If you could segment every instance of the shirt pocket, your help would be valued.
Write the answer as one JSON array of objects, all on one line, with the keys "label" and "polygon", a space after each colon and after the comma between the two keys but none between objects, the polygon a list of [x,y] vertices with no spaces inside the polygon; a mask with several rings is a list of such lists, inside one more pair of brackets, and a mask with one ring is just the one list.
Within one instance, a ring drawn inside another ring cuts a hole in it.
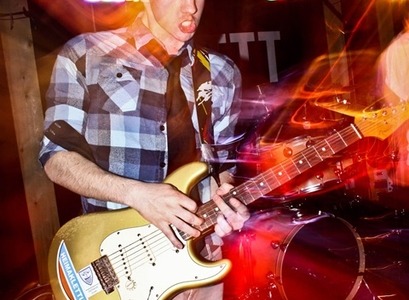
[{"label": "shirt pocket", "polygon": [[140,82],[142,71],[119,64],[107,62],[101,62],[100,67],[99,65],[100,71],[98,77],[98,84],[106,99],[102,107],[103,110],[114,113],[128,112],[136,110],[140,91]]}]

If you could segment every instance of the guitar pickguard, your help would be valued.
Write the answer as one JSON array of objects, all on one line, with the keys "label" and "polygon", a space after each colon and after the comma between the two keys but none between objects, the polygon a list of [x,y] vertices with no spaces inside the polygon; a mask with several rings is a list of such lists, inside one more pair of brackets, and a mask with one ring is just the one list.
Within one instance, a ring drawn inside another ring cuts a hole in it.
[{"label": "guitar pickguard", "polygon": [[150,224],[142,227],[124,229],[113,233],[104,240],[101,245],[101,255],[107,255],[119,281],[116,287],[121,299],[135,299],[135,295],[138,295],[138,299],[164,299],[182,289],[186,289],[198,286],[222,276],[226,272],[226,268],[229,268],[228,264],[206,265],[202,263],[192,254],[195,251],[188,251],[188,245],[181,250],[174,248],[170,242],[163,233],[154,226]]}]

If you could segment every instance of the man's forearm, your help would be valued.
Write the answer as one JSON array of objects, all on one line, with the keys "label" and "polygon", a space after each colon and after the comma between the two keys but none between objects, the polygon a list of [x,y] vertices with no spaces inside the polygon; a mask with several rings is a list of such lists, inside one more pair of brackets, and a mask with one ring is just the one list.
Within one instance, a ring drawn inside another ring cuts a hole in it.
[{"label": "man's forearm", "polygon": [[111,201],[119,203],[126,204],[126,191],[130,191],[136,184],[141,184],[139,182],[124,178],[108,172],[102,169],[92,162],[75,152],[66,151],[68,152],[59,152],[52,156],[47,162],[44,167],[47,176],[54,182],[76,193],[84,196],[106,201]]}]

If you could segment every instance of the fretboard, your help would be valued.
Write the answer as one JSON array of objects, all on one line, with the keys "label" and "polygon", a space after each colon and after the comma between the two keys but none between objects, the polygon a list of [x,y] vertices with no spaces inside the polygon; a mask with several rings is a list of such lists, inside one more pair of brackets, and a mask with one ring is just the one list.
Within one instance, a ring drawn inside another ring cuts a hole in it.
[{"label": "fretboard", "polygon": [[[240,200],[243,204],[248,205],[258,199],[288,182],[344,149],[359,140],[363,138],[355,126],[351,125],[335,133],[287,159],[264,172],[230,190],[231,191],[223,196],[225,202],[232,198]],[[209,201],[200,207],[197,213],[198,216],[202,217],[205,221],[198,229],[203,232],[207,232],[216,223],[217,217],[220,212],[214,201]],[[191,238],[182,232],[181,236],[185,239]]]}]

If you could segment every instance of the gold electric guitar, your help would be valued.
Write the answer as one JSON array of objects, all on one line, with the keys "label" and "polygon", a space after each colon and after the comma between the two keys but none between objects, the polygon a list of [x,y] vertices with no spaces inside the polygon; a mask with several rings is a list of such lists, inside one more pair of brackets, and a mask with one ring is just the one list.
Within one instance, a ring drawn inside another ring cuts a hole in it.
[{"label": "gold electric guitar", "polygon": [[[230,261],[225,259],[214,262],[206,261],[194,252],[196,239],[181,232],[174,231],[185,244],[184,250],[176,250],[163,233],[147,221],[134,210],[129,208],[120,210],[83,215],[70,221],[60,228],[53,240],[50,248],[48,265],[51,285],[56,299],[109,299],[136,300],[167,299],[184,290],[214,283],[223,279],[231,267]],[[371,136],[385,139],[409,118],[409,111],[407,103],[394,107],[389,107],[362,113],[355,117],[354,123],[285,160],[248,181],[234,188],[224,197],[225,202],[233,197],[238,199],[247,205],[277,188],[366,136]],[[206,164],[197,162],[182,167],[167,177],[166,182],[175,186],[187,195],[197,182],[209,174]],[[198,214],[206,220],[200,228],[203,236],[211,232],[219,212],[212,200],[199,207]]]}]

